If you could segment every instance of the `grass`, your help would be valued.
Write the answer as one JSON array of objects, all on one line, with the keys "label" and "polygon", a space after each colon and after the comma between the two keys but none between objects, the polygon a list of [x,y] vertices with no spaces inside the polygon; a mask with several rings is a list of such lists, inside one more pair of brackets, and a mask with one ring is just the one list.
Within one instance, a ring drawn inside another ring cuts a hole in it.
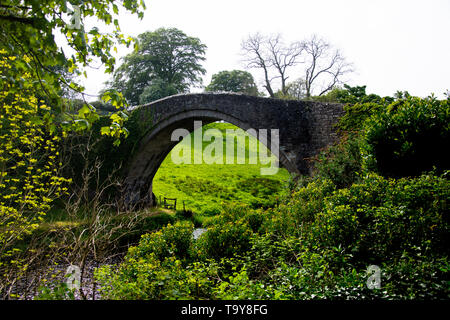
[{"label": "grass", "polygon": [[[245,204],[255,208],[272,206],[282,191],[290,175],[286,169],[280,168],[275,175],[261,175],[261,168],[269,167],[271,163],[263,164],[259,160],[254,164],[250,164],[250,153],[258,150],[257,139],[241,130],[231,133],[232,138],[236,138],[238,142],[235,146],[233,164],[208,164],[204,161],[200,164],[193,164],[194,154],[202,151],[207,153],[215,143],[218,148],[221,141],[203,141],[202,146],[194,145],[194,133],[184,138],[169,154],[161,165],[153,180],[153,191],[158,199],[164,197],[177,199],[177,209],[183,209],[183,200],[187,209],[206,217],[218,214],[224,205],[235,204]],[[230,138],[230,132],[226,130],[234,130],[239,128],[229,123],[213,123],[203,127],[203,133],[208,129],[215,129],[220,130],[224,137]],[[172,159],[173,152],[177,156],[189,158],[189,151],[192,164],[176,164]],[[238,154],[237,147],[243,145],[245,140],[245,155]],[[226,139],[222,146],[224,155],[222,163],[226,163]],[[259,151],[268,153],[268,149],[260,144]],[[212,157],[216,156],[216,152],[211,152]],[[276,158],[271,154],[271,162]]]}]

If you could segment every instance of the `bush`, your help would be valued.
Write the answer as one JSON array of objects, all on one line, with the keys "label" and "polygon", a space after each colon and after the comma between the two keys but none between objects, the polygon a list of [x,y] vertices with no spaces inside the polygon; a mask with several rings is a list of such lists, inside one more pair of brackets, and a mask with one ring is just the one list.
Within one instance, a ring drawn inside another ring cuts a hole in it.
[{"label": "bush", "polygon": [[318,177],[331,180],[338,188],[348,187],[359,181],[362,169],[362,162],[360,149],[361,141],[360,135],[356,133],[350,133],[343,136],[339,143],[331,146],[324,151],[320,153],[315,162],[315,175]]},{"label": "bush", "polygon": [[160,214],[155,215],[145,218],[141,227],[140,228],[140,229],[145,232],[143,233],[155,230],[165,226],[169,224],[174,224],[176,219],[172,216],[166,213],[158,213]]},{"label": "bush", "polygon": [[435,167],[438,173],[450,168],[449,152],[443,152],[444,147],[450,145],[450,100],[440,101],[433,97],[424,99],[408,96],[407,98],[392,103],[387,109],[382,111],[370,119],[366,125],[365,142],[363,150],[365,154],[365,163],[368,169],[376,171],[384,176],[395,177],[416,176],[425,171],[430,171]]},{"label": "bush", "polygon": [[265,218],[262,224],[264,232],[284,236],[289,236],[293,235],[300,236],[309,228],[310,223],[315,220],[316,215],[323,209],[324,203],[324,198],[331,194],[335,189],[334,184],[329,180],[321,179],[317,179],[299,187],[298,189],[294,189],[289,197],[276,208],[269,209],[265,214]]},{"label": "bush", "polygon": [[[249,249],[250,238],[252,235],[252,230],[247,217],[248,208],[236,206],[231,208],[226,208],[224,212],[220,215],[217,218],[212,225],[208,226],[208,231],[197,240],[197,246],[200,257],[207,258],[219,259],[223,257],[232,257],[236,255],[243,254]],[[251,217],[253,226],[256,227],[257,222]]]},{"label": "bush", "polygon": [[180,259],[185,259],[189,258],[192,241],[193,224],[189,221],[178,221],[174,225],[170,224],[155,232],[142,235],[141,239],[138,246],[130,248],[127,255],[127,259],[134,258],[132,259],[145,258],[153,254],[157,260],[162,260],[167,257],[174,256]]},{"label": "bush", "polygon": [[310,244],[320,243],[321,248],[341,247],[346,252],[352,254],[352,263],[361,266],[368,264],[378,264],[397,261],[404,253],[416,254],[420,253],[429,256],[437,256],[448,255],[449,251],[446,241],[448,234],[448,214],[445,209],[449,199],[450,182],[445,178],[426,175],[413,179],[403,179],[397,180],[387,179],[371,173],[362,183],[353,185],[348,189],[338,190],[324,201],[324,209],[317,216],[312,226],[312,232],[308,235]]},{"label": "bush", "polygon": [[[445,176],[423,175],[417,178],[389,179],[372,173],[350,187],[337,190],[331,180],[300,180],[299,184],[278,208],[273,208],[265,212],[240,206],[228,208],[208,224],[208,231],[194,243],[192,239],[192,225],[186,221],[165,227],[160,231],[143,237],[139,246],[130,249],[124,262],[116,272],[110,267],[102,267],[97,273],[103,297],[114,299],[327,299],[448,299],[449,285],[446,279],[448,272],[448,206],[450,183]],[[381,268],[382,291],[367,289],[367,267],[374,264]]]},{"label": "bush", "polygon": [[344,116],[341,117],[338,124],[338,128],[343,131],[357,131],[363,128],[365,121],[373,115],[381,111],[387,107],[380,103],[370,102],[364,103],[346,104],[343,108],[345,112]]},{"label": "bush", "polygon": [[161,261],[156,258],[154,254],[150,254],[145,258],[130,258],[120,265],[119,269],[115,270],[110,266],[104,266],[96,270],[95,277],[100,286],[99,288],[102,298],[107,299],[133,300],[164,299],[203,299],[212,295],[212,278],[217,277],[216,273],[215,265],[196,262],[186,267],[175,256],[165,258]]},{"label": "bush", "polygon": [[182,221],[165,227],[160,230],[150,234],[143,235],[138,246],[130,248],[123,263],[116,269],[111,266],[103,266],[95,271],[95,279],[99,283],[101,296],[105,299],[167,299],[206,298],[212,294],[212,277],[217,278],[217,266],[213,263],[207,262],[195,262],[189,263],[191,254],[193,225],[187,221]]}]

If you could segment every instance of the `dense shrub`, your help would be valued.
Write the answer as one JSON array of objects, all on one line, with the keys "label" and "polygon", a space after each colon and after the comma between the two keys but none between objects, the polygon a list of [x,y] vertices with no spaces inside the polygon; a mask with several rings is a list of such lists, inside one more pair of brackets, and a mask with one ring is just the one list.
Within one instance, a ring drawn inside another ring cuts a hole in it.
[{"label": "dense shrub", "polygon": [[338,128],[343,131],[357,131],[361,129],[368,118],[386,108],[384,104],[377,102],[369,102],[365,103],[346,104],[343,108],[345,113],[339,120],[338,124]]},{"label": "dense shrub", "polygon": [[366,163],[369,169],[375,170],[384,176],[394,177],[417,176],[422,172],[432,170],[434,166],[439,171],[450,169],[450,162],[449,153],[443,151],[450,143],[450,100],[440,101],[433,97],[423,99],[409,96],[405,99],[399,100],[391,104],[387,109],[380,112],[370,119],[366,125],[365,150]]},{"label": "dense shrub", "polygon": [[293,190],[289,197],[276,208],[269,209],[265,214],[265,218],[263,222],[263,230],[268,233],[275,234],[282,236],[294,235],[301,236],[306,230],[304,229],[309,227],[309,223],[315,220],[316,214],[323,209],[324,203],[324,198],[331,194],[336,189],[332,181],[319,179],[312,181],[306,185]]},{"label": "dense shrub", "polygon": [[450,183],[447,179],[426,175],[413,179],[386,179],[371,173],[361,184],[355,184],[349,188],[338,190],[324,201],[324,209],[318,213],[312,227],[311,233],[308,234],[310,243],[325,248],[340,247],[347,252],[352,254],[352,264],[361,266],[367,264],[380,264],[384,262],[394,262],[405,253],[414,254],[420,253],[429,256],[436,255],[440,256],[448,254],[447,238],[448,234],[448,216],[447,207],[449,198]]},{"label": "dense shrub", "polygon": [[[125,261],[117,271],[105,266],[96,274],[105,297],[117,299],[164,299],[168,298],[249,299],[431,299],[448,298],[449,286],[447,281],[448,269],[448,206],[450,183],[445,176],[423,175],[417,178],[389,179],[371,173],[349,188],[337,189],[331,181],[321,179],[302,181],[278,207],[265,211],[256,211],[246,207],[228,208],[209,223],[208,230],[196,241],[192,241],[192,226],[187,221],[143,237],[139,246],[130,249]],[[382,290],[372,290],[367,287],[367,267],[374,264],[381,268]]]},{"label": "dense shrub", "polygon": [[354,183],[359,181],[360,179],[362,168],[362,161],[360,149],[361,143],[361,135],[357,133],[349,133],[344,135],[338,143],[329,147],[319,154],[314,164],[315,168],[315,175],[320,178],[329,179],[339,188],[349,187]]},{"label": "dense shrub", "polygon": [[355,104],[376,103],[380,103],[384,101],[388,101],[392,102],[394,98],[386,97],[383,98],[375,94],[366,94],[366,86],[356,86],[352,87],[348,85],[344,84],[343,89],[334,89],[337,102],[349,104],[353,105]]},{"label": "dense shrub", "polygon": [[155,232],[143,235],[138,246],[130,248],[127,257],[130,258],[145,258],[148,256],[153,254],[156,258],[161,260],[167,257],[174,256],[181,259],[189,257],[192,239],[193,225],[190,221],[181,221],[174,224],[175,225],[170,224]]},{"label": "dense shrub", "polygon": [[243,254],[249,249],[249,241],[253,232],[247,216],[248,209],[238,206],[227,209],[215,219],[213,224],[208,227],[208,231],[198,239],[197,247],[198,247],[199,256],[205,258],[210,258],[219,259],[223,257],[232,257],[236,255]]},{"label": "dense shrub", "polygon": [[162,299],[184,299],[193,298],[200,299],[211,296],[211,278],[216,274],[215,265],[198,262],[193,263],[186,267],[177,258],[173,256],[158,260],[153,253],[144,258],[128,258],[116,271],[110,266],[104,266],[96,270],[95,277],[100,284],[100,295],[105,299],[135,300]]}]

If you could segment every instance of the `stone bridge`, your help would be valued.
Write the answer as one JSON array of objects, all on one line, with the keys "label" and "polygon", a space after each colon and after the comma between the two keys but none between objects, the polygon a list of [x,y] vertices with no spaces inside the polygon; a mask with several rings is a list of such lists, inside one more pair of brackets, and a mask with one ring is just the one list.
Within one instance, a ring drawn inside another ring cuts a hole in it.
[{"label": "stone bridge", "polygon": [[279,149],[278,157],[280,165],[292,173],[301,174],[310,174],[311,170],[308,159],[318,154],[320,150],[336,140],[337,134],[334,126],[339,117],[343,115],[342,105],[337,104],[301,101],[283,100],[230,93],[201,93],[176,95],[137,107],[131,112],[142,128],[139,141],[134,150],[130,161],[127,167],[125,183],[128,203],[152,205],[152,180],[163,160],[178,142],[170,140],[174,129],[183,128],[192,132],[194,128],[194,121],[201,120],[203,125],[216,121],[221,120],[234,124],[244,130],[252,128],[256,130],[261,129],[279,129],[279,146],[271,146],[270,141],[266,145],[270,150]]}]

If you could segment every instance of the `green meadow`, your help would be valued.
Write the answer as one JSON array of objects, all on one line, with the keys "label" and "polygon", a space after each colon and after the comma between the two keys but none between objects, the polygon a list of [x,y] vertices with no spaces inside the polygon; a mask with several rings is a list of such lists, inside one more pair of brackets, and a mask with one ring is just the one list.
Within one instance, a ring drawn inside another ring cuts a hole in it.
[{"label": "green meadow", "polygon": [[[183,200],[186,209],[205,216],[217,215],[226,204],[246,204],[253,208],[268,207],[276,203],[277,199],[291,176],[286,169],[280,167],[275,175],[262,175],[261,169],[275,166],[275,156],[255,138],[232,124],[216,122],[206,125],[187,136],[173,148],[161,165],[153,180],[153,190],[158,200],[165,197],[177,199],[177,209],[183,209]],[[205,132],[212,132],[215,136],[222,134],[223,140],[216,137],[203,138],[201,143],[195,143],[194,134],[200,129],[205,137]],[[201,163],[194,163],[194,158],[200,154],[204,154]],[[234,149],[232,156],[227,156],[227,146],[229,154],[232,145]],[[261,161],[259,154],[263,155]],[[184,159],[182,164],[180,159]]]}]

